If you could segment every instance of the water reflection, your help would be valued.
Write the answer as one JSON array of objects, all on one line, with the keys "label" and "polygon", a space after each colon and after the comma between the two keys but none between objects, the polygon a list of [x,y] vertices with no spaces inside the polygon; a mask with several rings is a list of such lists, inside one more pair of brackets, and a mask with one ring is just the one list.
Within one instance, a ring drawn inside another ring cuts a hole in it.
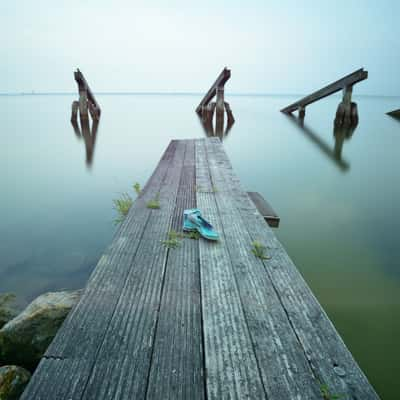
[{"label": "water reflection", "polygon": [[349,170],[350,166],[348,162],[342,158],[342,153],[343,145],[345,141],[351,138],[355,130],[356,126],[334,126],[333,135],[335,139],[335,143],[333,148],[322,139],[311,128],[304,124],[304,118],[297,118],[292,115],[287,115],[287,118],[295,124],[302,132],[304,134],[330,159],[331,159],[340,170],[345,171]]},{"label": "water reflection", "polygon": [[77,116],[78,114],[79,102],[75,100],[72,104],[71,123],[73,127],[75,135],[80,139],[84,140],[86,151],[86,164],[89,169],[92,166],[94,154],[96,140],[97,134],[100,118],[92,118],[92,122],[90,125],[90,119],[85,117],[80,113],[80,127],[79,125]]},{"label": "water reflection", "polygon": [[214,112],[216,108],[216,102],[210,102],[205,108],[199,116],[199,120],[202,127],[207,137],[219,137],[222,142],[228,135],[235,121],[232,111],[229,105],[226,101],[224,104],[227,118],[226,119],[226,127],[225,122],[224,114],[215,113],[215,119],[214,116]]}]

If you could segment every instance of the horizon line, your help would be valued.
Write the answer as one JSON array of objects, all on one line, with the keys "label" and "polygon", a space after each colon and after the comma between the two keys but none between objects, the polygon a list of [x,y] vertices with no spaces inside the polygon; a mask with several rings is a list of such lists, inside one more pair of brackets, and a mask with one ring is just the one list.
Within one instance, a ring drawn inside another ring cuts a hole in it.
[{"label": "horizon line", "polygon": [[[125,92],[113,91],[101,91],[97,92],[92,92],[96,95],[176,95],[199,96],[204,96],[205,92],[182,92],[178,91],[174,92],[165,91],[161,92],[151,91],[147,92],[139,91],[129,91]],[[0,92],[0,96],[35,96],[58,95],[77,95],[77,92],[60,91],[52,92],[20,91],[22,92]],[[256,92],[227,92],[231,96],[252,96],[256,97],[271,96],[304,96],[307,94],[301,93],[278,93]],[[354,96],[367,97],[400,97],[399,95],[370,94],[353,94]]]}]

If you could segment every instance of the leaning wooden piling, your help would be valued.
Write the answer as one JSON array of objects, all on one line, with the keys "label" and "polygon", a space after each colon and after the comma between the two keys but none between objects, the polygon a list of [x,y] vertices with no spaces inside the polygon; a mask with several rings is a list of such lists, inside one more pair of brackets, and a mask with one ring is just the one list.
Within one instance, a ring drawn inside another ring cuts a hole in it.
[{"label": "leaning wooden piling", "polygon": [[387,112],[387,115],[397,118],[400,118],[400,109],[396,110],[394,110],[390,112]]},{"label": "leaning wooden piling", "polygon": [[89,108],[93,118],[100,118],[101,111],[100,107],[96,100],[94,95],[87,82],[81,71],[78,69],[74,72],[74,76],[77,83],[80,97],[80,107],[82,107],[82,112],[86,115]]},{"label": "leaning wooden piling", "polygon": [[[235,120],[234,119],[232,111],[228,103],[224,99],[224,85],[230,77],[231,73],[229,69],[225,68],[224,69],[198,105],[196,111],[202,119],[203,126],[207,134],[213,131],[217,136],[222,137],[224,136],[224,113],[227,112],[227,126],[225,133],[229,132]],[[211,130],[209,126],[211,119],[211,125],[213,122],[213,115],[210,116],[211,109],[210,108],[211,100],[216,97],[215,107],[212,105],[212,111],[213,113],[215,108],[215,132],[213,127]]]},{"label": "leaning wooden piling", "polygon": [[197,114],[201,114],[203,107],[203,106],[207,106],[210,101],[216,96],[216,92],[217,88],[224,88],[225,83],[230,79],[231,75],[231,71],[227,68],[225,67],[211,87],[203,98],[199,104],[196,109]]},{"label": "leaning wooden piling", "polygon": [[[83,137],[85,143],[86,153],[86,163],[89,167],[92,163],[97,133],[101,111],[100,107],[95,98],[94,95],[81,71],[78,69],[73,74],[78,85],[79,97],[79,101],[73,101],[71,108],[71,124],[73,125],[74,131],[77,137]],[[89,114],[92,119],[92,123],[90,123]],[[79,115],[80,127],[78,121],[78,113]]]},{"label": "leaning wooden piling", "polygon": [[339,126],[346,125],[357,124],[358,121],[357,106],[351,102],[352,90],[353,86],[357,83],[368,78],[368,72],[361,68],[346,76],[305,97],[286,107],[280,110],[286,114],[290,114],[297,110],[299,111],[299,117],[304,118],[306,111],[306,106],[307,106],[323,98],[342,90],[343,92],[343,101],[339,104],[335,120],[335,124]]},{"label": "leaning wooden piling", "polygon": [[[328,317],[280,243],[241,185],[218,138],[172,141],[162,157],[155,171],[98,263],[79,302],[66,319],[41,361],[20,400],[49,399],[156,400],[287,399],[320,400],[325,397],[322,390],[349,399],[377,400],[378,396],[348,350]],[[220,234],[220,242],[180,238],[175,248],[165,242],[171,230],[182,231],[183,209],[198,207]],[[150,209],[145,205],[157,195],[161,209]],[[265,249],[254,255],[255,241]]]}]

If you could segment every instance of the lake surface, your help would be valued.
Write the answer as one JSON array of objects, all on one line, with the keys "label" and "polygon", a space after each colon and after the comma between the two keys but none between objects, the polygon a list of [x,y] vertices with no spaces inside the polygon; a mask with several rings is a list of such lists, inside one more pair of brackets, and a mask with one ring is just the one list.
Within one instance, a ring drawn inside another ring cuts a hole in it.
[{"label": "lake surface", "polygon": [[[360,121],[354,133],[333,133],[333,120],[340,97],[332,96],[308,107],[303,129],[295,120],[280,113],[279,109],[295,101],[299,96],[227,96],[237,121],[224,139],[224,146],[245,190],[261,192],[281,218],[280,228],[274,230],[333,322],[382,399],[399,399],[400,385],[396,372],[400,355],[400,121],[384,114],[400,107],[400,97],[354,97],[359,109]],[[69,120],[71,104],[77,95],[37,95],[32,96],[0,96],[1,143],[0,154],[0,292],[15,292],[20,308],[45,291],[83,287],[101,254],[112,238],[115,228],[112,200],[127,192],[134,198],[133,184],[138,181],[143,187],[171,139],[204,137],[205,133],[194,111],[202,95],[98,95],[97,99],[103,110],[91,162],[87,164],[84,140],[76,136]]]}]

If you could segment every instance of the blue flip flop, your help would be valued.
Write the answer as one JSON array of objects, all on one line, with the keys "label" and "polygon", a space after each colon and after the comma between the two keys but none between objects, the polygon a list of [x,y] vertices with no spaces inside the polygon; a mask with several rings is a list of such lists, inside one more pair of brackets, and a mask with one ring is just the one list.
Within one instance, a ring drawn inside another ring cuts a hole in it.
[{"label": "blue flip flop", "polygon": [[197,231],[197,229],[196,225],[189,220],[188,217],[191,214],[196,214],[201,215],[201,213],[199,209],[195,208],[193,209],[188,209],[184,210],[184,216],[183,227],[183,231],[189,231],[187,232]]},{"label": "blue flip flop", "polygon": [[214,240],[214,241],[219,239],[218,233],[214,230],[212,225],[201,216],[201,212],[197,209],[191,210],[184,210],[187,211],[193,211],[186,214],[186,219],[188,223],[187,226],[193,228],[198,231],[201,236],[209,240]]}]

